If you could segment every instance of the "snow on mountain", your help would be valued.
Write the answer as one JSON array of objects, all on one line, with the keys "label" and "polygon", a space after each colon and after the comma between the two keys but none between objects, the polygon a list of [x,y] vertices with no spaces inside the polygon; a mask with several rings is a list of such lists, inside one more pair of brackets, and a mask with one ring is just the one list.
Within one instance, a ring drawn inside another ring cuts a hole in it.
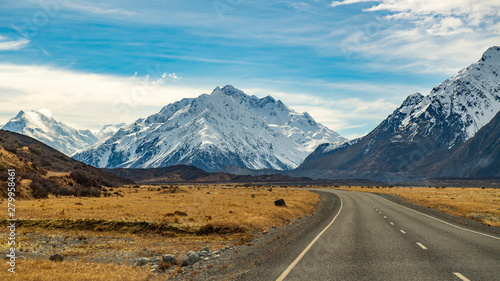
[{"label": "snow on mountain", "polygon": [[32,137],[68,155],[72,154],[76,151],[87,147],[95,143],[97,140],[93,134],[88,130],[78,130],[55,120],[47,109],[43,109],[38,111],[33,110],[28,112],[20,111],[15,117],[10,119],[2,128],[4,130],[18,133]]},{"label": "snow on mountain", "polygon": [[426,96],[419,93],[414,93],[407,97],[401,105],[372,131],[352,144],[325,144],[320,146],[306,158],[296,172],[302,176],[321,178],[350,177],[389,181],[394,179],[398,181],[412,176],[432,165],[435,172],[440,168],[433,165],[449,157],[468,140],[474,137],[479,130],[488,124],[500,110],[500,47],[490,47],[479,61],[460,71],[453,77],[444,81],[437,86]]},{"label": "snow on mountain", "polygon": [[318,149],[320,149],[321,153],[328,153],[334,150],[347,147],[356,143],[361,139],[359,138],[355,138],[357,139],[347,140],[331,143],[326,143],[321,146],[318,146]]},{"label": "snow on mountain", "polygon": [[96,140],[101,140],[105,139],[110,136],[115,134],[119,129],[127,125],[125,124],[127,123],[121,123],[117,124],[109,124],[105,125],[98,131],[94,133],[94,136],[98,139]]},{"label": "snow on mountain", "polygon": [[446,80],[437,86],[426,96],[416,93],[409,96],[397,111],[388,117],[388,123],[393,125],[395,133],[391,141],[396,142],[412,142],[416,138],[428,138],[436,128],[447,127],[450,132],[443,141],[450,148],[463,143],[475,135],[477,131],[492,120],[496,113],[500,111],[500,47],[490,47],[483,55],[479,61],[460,71],[454,77]]},{"label": "snow on mountain", "polygon": [[281,101],[277,101],[270,96],[260,99],[255,96],[250,96],[229,85],[222,88],[218,86],[210,95],[204,94],[196,98],[185,99],[165,106],[159,113],[138,120],[134,123],[123,127],[110,137],[74,155],[75,159],[97,167],[124,167],[137,168],[160,167],[178,164],[190,164],[209,171],[217,171],[228,165],[239,166],[254,169],[275,169],[286,170],[297,167],[318,144],[343,140],[341,136],[318,123],[307,113],[298,113],[285,106]]}]

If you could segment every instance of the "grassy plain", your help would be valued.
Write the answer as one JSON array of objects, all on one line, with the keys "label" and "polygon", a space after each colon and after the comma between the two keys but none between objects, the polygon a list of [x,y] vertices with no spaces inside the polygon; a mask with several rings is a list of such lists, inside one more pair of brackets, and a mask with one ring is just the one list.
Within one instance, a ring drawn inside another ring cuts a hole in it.
[{"label": "grassy plain", "polygon": [[[305,214],[312,213],[314,207],[318,201],[318,195],[304,190],[295,190],[275,188],[218,188],[218,186],[196,186],[190,186],[165,188],[148,186],[136,188],[116,188],[111,190],[113,196],[96,198],[76,197],[66,197],[19,201],[16,206],[19,211],[16,215],[18,219],[94,219],[110,221],[142,222],[163,223],[178,227],[196,228],[209,224],[241,227],[245,229],[262,231],[273,226],[279,226],[288,220],[293,220]],[[274,206],[274,201],[281,198],[286,201],[287,207],[282,208]],[[6,209],[5,200],[0,206]]]},{"label": "grassy plain", "polygon": [[346,187],[344,186],[339,189],[355,191],[370,192],[389,194],[393,194],[422,206],[433,208],[448,214],[464,218],[477,220],[484,224],[494,226],[500,226],[500,189],[487,188],[483,189],[479,188],[460,188],[414,187],[395,187],[391,188],[387,187],[366,187],[356,186]]},{"label": "grassy plain", "polygon": [[[165,280],[183,269],[179,268],[169,270],[158,276],[149,272],[150,266],[136,267],[132,263],[140,257],[154,258],[170,253],[181,259],[190,250],[198,250],[207,245],[212,250],[245,243],[253,236],[272,227],[278,227],[312,212],[319,199],[317,194],[304,190],[270,187],[205,185],[179,186],[145,186],[108,189],[110,196],[97,198],[58,197],[36,200],[22,200],[16,202],[16,216],[19,220],[16,240],[19,254],[17,274],[8,275],[6,262],[0,268],[0,280]],[[55,253],[61,253],[66,259],[57,263],[48,261],[48,257]],[[274,206],[274,201],[282,198],[287,203],[287,208]],[[4,199],[0,204],[0,209],[7,210],[7,203]],[[1,232],[0,240],[7,241],[7,232]],[[0,251],[7,252],[7,243],[1,243]]]}]

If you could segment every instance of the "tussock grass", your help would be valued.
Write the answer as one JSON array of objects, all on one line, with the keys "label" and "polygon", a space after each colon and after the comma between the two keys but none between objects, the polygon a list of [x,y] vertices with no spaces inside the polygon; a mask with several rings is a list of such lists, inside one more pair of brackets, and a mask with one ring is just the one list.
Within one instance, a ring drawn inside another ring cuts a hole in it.
[{"label": "tussock grass", "polygon": [[[175,193],[171,193],[166,189],[145,186],[138,188],[115,188],[111,190],[113,197],[88,198],[66,197],[19,201],[16,206],[18,219],[23,220],[50,220],[53,226],[60,222],[67,223],[69,227],[76,224],[82,225],[84,221],[88,221],[89,228],[95,228],[99,223],[103,230],[116,230],[125,227],[133,228],[132,222],[146,224],[146,229],[156,226],[168,226],[172,228],[198,230],[203,227],[208,228],[212,227],[223,229],[232,228],[237,229],[241,228],[262,231],[275,226],[280,226],[287,220],[292,221],[306,214],[312,213],[315,206],[319,199],[318,195],[305,190],[294,190],[274,188],[270,191],[266,188],[215,188],[215,186],[186,186],[178,188]],[[286,201],[287,207],[275,207],[274,201],[281,198]],[[0,204],[1,208],[7,209],[5,201]],[[122,223],[120,227],[116,226],[118,221]]]},{"label": "tussock grass", "polygon": [[[256,188],[249,186],[237,188],[233,186],[192,185],[168,187],[148,186],[116,188],[107,188],[106,192],[112,196],[93,198],[61,197],[51,197],[44,199],[21,200],[16,202],[16,217],[20,220],[16,223],[18,248],[29,259],[19,261],[19,272],[24,272],[9,280],[156,280],[150,279],[149,269],[130,267],[135,259],[143,257],[152,258],[167,254],[173,254],[179,259],[185,256],[188,251],[197,251],[207,245],[213,250],[248,242],[259,231],[266,230],[274,226],[278,227],[312,212],[319,199],[317,194],[304,190],[292,190],[274,187],[270,192],[268,187]],[[63,263],[52,263],[47,259],[53,253],[60,253],[66,258]],[[287,207],[275,207],[274,201],[281,198],[286,201]],[[169,274],[176,274],[175,268],[160,276],[165,281]],[[7,232],[0,233],[0,240],[6,241]],[[0,251],[6,251],[8,244],[0,244]],[[1,208],[7,209],[7,201],[0,201]],[[2,227],[7,223],[4,219],[0,223]],[[118,262],[123,262],[126,266],[118,266]],[[0,274],[0,280],[7,280]]]},{"label": "tussock grass", "polygon": [[390,194],[394,194],[417,204],[436,209],[445,213],[464,218],[477,220],[486,225],[496,226],[500,226],[500,189],[487,188],[483,189],[479,188],[451,188],[423,187],[396,187],[392,188],[386,187],[367,187],[353,186],[351,187],[341,187],[340,189],[355,191],[372,192]]},{"label": "tussock grass", "polygon": [[165,275],[159,276],[149,272],[149,268],[145,267],[143,268],[128,266],[122,266],[114,264],[91,263],[78,261],[70,262],[54,262],[43,260],[18,260],[16,263],[16,273],[13,274],[7,271],[8,267],[7,263],[2,263],[0,267],[0,280],[21,281],[36,281],[40,280],[49,281],[59,281],[63,280],[67,281],[80,280],[106,281],[143,280],[167,280],[168,276]]}]

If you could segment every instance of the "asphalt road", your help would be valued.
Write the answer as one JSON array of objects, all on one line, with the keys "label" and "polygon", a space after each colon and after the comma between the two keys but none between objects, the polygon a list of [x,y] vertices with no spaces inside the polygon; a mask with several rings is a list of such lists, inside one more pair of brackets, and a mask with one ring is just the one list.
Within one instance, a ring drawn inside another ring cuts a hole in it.
[{"label": "asphalt road", "polygon": [[324,190],[332,193],[330,204],[334,204],[330,214],[315,224],[315,228],[297,238],[282,249],[276,251],[267,257],[266,262],[246,274],[240,276],[239,280],[309,280],[313,281],[326,280],[466,280],[500,280],[500,236],[466,228],[441,218],[436,218],[394,203],[375,194],[330,190]]}]

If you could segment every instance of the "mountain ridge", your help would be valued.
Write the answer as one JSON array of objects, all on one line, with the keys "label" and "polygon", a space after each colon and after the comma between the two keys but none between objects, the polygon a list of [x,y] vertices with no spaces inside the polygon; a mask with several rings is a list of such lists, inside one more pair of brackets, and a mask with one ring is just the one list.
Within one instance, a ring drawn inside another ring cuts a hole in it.
[{"label": "mountain ridge", "polygon": [[359,177],[389,181],[406,180],[423,175],[416,172],[423,167],[435,164],[451,156],[456,149],[475,136],[478,131],[491,121],[500,110],[500,48],[495,46],[488,49],[483,55],[479,61],[460,71],[453,77],[444,81],[437,86],[426,96],[416,93],[412,94],[405,99],[401,105],[372,131],[356,143],[345,146],[340,149],[334,149],[322,154],[319,146],[314,153],[315,157],[306,160],[295,171],[302,176],[320,177],[325,176],[332,178],[340,176]]},{"label": "mountain ridge", "polygon": [[14,117],[9,120],[1,129],[21,134],[32,137],[58,150],[67,155],[69,155],[79,150],[89,146],[95,143],[98,139],[88,130],[79,130],[72,127],[61,122],[56,121],[51,115],[49,111],[43,109],[38,111],[34,110],[26,112],[22,110]]},{"label": "mountain ridge", "polygon": [[211,95],[203,94],[196,98],[186,98],[163,107],[159,112],[145,118],[141,118],[119,130],[104,141],[77,153],[73,157],[93,166],[111,168],[153,168],[181,164],[193,165],[208,171],[217,171],[228,165],[239,166],[255,169],[272,169],[287,170],[297,167],[318,144],[345,140],[341,136],[318,123],[308,113],[298,113],[290,109],[280,101],[269,96],[262,98],[248,95],[230,85],[215,88]]}]

